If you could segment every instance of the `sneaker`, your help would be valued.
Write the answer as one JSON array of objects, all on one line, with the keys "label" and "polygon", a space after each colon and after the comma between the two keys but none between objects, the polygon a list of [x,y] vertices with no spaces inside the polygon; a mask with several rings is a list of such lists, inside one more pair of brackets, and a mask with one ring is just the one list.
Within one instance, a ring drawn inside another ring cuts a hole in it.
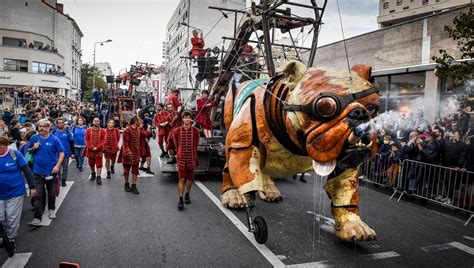
[{"label": "sneaker", "polygon": [[115,173],[113,164],[111,167],[111,172],[110,170],[111,174],[114,174]]},{"label": "sneaker", "polygon": [[103,184],[102,183],[101,177],[99,176],[97,176],[96,179],[96,183],[99,185]]},{"label": "sneaker", "polygon": [[147,169],[143,167],[140,167],[139,170],[144,171],[148,170]]},{"label": "sneaker", "polygon": [[52,209],[50,209],[49,212],[48,217],[51,219],[55,219],[56,217],[56,210]]},{"label": "sneaker", "polygon": [[107,177],[105,178],[110,179],[111,179],[111,172],[107,172]]},{"label": "sneaker", "polygon": [[130,184],[127,182],[124,184],[124,188],[126,192],[131,192]]},{"label": "sneaker", "polygon": [[190,204],[191,203],[189,195],[189,193],[186,193],[185,196],[184,203],[186,204]]},{"label": "sneaker", "polygon": [[96,173],[91,173],[90,177],[90,181],[94,181],[96,178]]},{"label": "sneaker", "polygon": [[13,252],[16,252],[17,250],[16,246],[16,242],[14,241],[10,241],[10,245]]},{"label": "sneaker", "polygon": [[83,168],[81,167],[79,167],[79,171],[82,172],[83,172]]},{"label": "sneaker", "polygon": [[30,223],[29,221],[28,225],[33,226],[40,226],[41,222],[41,219],[37,218],[34,218]]},{"label": "sneaker", "polygon": [[168,164],[176,164],[177,163],[176,158],[172,158],[171,160],[166,163]]},{"label": "sneaker", "polygon": [[132,184],[131,187],[131,192],[134,194],[139,194],[139,191],[137,189],[136,184]]},{"label": "sneaker", "polygon": [[146,171],[147,174],[151,174],[153,175],[156,174],[149,169],[151,168],[147,168]]},{"label": "sneaker", "polygon": [[183,210],[184,206],[182,198],[179,200],[178,206],[178,210]]},{"label": "sneaker", "polygon": [[66,187],[67,185],[67,184],[64,180],[61,185],[62,187]]}]

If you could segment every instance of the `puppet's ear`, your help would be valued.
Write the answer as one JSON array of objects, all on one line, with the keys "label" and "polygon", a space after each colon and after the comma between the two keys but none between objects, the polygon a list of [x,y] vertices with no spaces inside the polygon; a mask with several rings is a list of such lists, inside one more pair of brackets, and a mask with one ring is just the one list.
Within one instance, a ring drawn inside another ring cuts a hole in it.
[{"label": "puppet's ear", "polygon": [[356,64],[352,66],[351,70],[355,72],[362,78],[366,80],[370,80],[371,76],[372,67],[368,65],[360,64]]},{"label": "puppet's ear", "polygon": [[294,60],[292,60],[284,67],[283,72],[284,75],[287,82],[287,84],[290,88],[291,91],[301,79],[307,70],[307,69],[306,65],[298,61]]}]

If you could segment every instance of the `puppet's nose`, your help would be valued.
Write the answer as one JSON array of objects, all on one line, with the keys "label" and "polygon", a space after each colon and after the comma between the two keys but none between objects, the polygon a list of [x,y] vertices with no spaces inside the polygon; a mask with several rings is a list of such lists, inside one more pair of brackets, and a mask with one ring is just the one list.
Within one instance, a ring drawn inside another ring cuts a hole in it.
[{"label": "puppet's nose", "polygon": [[361,121],[365,121],[369,120],[369,113],[364,109],[360,108],[356,108],[349,114],[349,118],[354,120]]}]

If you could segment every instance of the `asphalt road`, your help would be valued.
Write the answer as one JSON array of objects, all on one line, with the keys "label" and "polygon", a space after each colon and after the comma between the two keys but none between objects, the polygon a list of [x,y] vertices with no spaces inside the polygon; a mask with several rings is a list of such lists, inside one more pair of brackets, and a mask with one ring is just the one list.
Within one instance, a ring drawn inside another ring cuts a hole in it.
[{"label": "asphalt road", "polygon": [[[323,266],[350,267],[474,267],[474,223],[463,227],[463,221],[407,202],[389,201],[387,195],[362,187],[360,191],[361,216],[378,234],[378,241],[362,243],[347,243],[337,240],[333,235],[329,209],[330,203],[321,187],[323,183],[312,176],[307,176],[307,184],[291,179],[278,181],[277,185],[285,198],[281,203],[267,203],[259,200],[253,214],[263,216],[268,223],[269,239],[264,246],[256,244],[251,235],[245,229],[246,216],[244,211],[232,211],[222,208],[219,204],[220,178],[201,177],[191,192],[192,203],[181,212],[177,210],[177,180],[173,177],[157,173],[154,177],[139,177],[138,186],[141,195],[134,195],[123,190],[122,168],[117,164],[115,176],[110,180],[103,180],[103,186],[88,181],[88,172],[79,172],[72,163],[70,167],[70,180],[74,181],[58,209],[57,216],[50,225],[37,228],[27,226],[33,215],[28,199],[25,203],[17,244],[18,252],[13,259],[7,260],[6,252],[0,249],[0,263],[7,267],[56,267],[62,261],[78,263],[83,267],[249,267],[291,266],[310,267]],[[159,155],[156,142],[152,140],[153,155]],[[155,157],[152,165],[157,169],[159,160]]]}]

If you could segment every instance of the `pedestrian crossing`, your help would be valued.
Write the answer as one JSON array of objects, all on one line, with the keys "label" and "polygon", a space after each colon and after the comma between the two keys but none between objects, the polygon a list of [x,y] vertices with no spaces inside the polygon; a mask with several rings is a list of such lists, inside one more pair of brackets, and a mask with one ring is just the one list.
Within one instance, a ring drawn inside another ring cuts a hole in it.
[{"label": "pedestrian crossing", "polygon": [[[157,175],[155,175],[146,173],[145,171],[141,171],[140,169],[138,177],[141,178],[151,178],[155,176]],[[112,179],[120,178],[123,179],[123,177],[122,172],[117,172],[117,169],[115,173],[116,174],[112,174]],[[102,180],[106,179],[107,175],[107,172],[105,168],[103,168],[101,172],[101,176]],[[91,175],[89,173],[88,179],[92,178],[91,177]],[[155,171],[154,171],[155,173],[157,172]],[[88,171],[83,171],[86,172]]]},{"label": "pedestrian crossing", "polygon": [[[67,194],[70,190],[72,186],[74,183],[74,181],[68,181],[66,182],[67,186],[65,187],[61,187],[60,190],[59,195],[60,196],[56,197],[56,213],[58,213],[59,209],[65,198]],[[49,226],[52,222],[52,218],[51,220],[48,216],[48,209],[46,208],[42,216],[42,220],[41,221],[40,226]]]}]

